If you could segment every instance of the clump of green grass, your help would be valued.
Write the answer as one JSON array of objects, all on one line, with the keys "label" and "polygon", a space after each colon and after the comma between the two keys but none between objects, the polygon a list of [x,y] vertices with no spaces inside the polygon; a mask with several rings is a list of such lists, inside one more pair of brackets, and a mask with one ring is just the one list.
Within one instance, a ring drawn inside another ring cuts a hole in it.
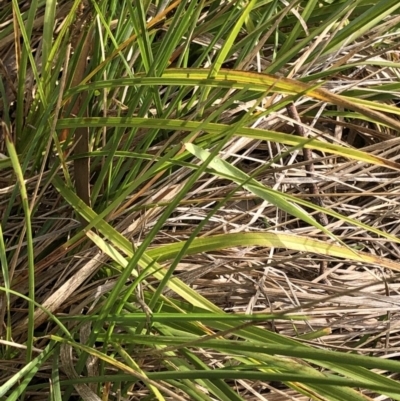
[{"label": "clump of green grass", "polygon": [[2,268],[2,357],[5,361],[0,389],[1,399],[100,400],[214,400],[289,399],[340,400],[400,399],[400,388],[396,380],[400,365],[395,359],[397,330],[390,328],[397,309],[395,272],[399,271],[397,226],[398,118],[398,1],[305,1],[153,1],[48,2],[7,3],[0,13],[0,47],[2,54],[0,81],[2,124],[0,260]]}]

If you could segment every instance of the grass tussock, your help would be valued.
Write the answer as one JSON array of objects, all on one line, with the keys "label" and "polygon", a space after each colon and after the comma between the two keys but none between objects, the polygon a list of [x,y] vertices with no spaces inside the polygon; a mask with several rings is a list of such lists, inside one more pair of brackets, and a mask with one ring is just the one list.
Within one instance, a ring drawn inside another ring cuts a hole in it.
[{"label": "grass tussock", "polygon": [[0,260],[1,264],[0,341],[0,399],[9,400],[274,400],[400,400],[398,351],[399,260],[400,117],[399,51],[400,5],[397,0],[377,1],[188,1],[12,1],[0,1]]}]

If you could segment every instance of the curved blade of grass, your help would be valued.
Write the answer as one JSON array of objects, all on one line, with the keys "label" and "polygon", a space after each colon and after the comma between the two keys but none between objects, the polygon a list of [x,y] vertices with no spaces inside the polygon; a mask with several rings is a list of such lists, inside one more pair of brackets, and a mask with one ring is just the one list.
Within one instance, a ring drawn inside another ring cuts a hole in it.
[{"label": "curved blade of grass", "polygon": [[88,84],[82,84],[69,90],[65,95],[64,103],[72,96],[82,91],[91,90],[96,90],[121,86],[146,85],[160,85],[201,86],[206,86],[235,89],[244,89],[264,93],[267,89],[273,93],[281,93],[291,95],[305,95],[314,99],[334,104],[341,107],[352,110],[391,127],[395,129],[399,129],[400,123],[380,113],[375,113],[374,110],[381,110],[395,114],[400,114],[400,110],[396,107],[369,101],[356,97],[348,97],[332,93],[327,90],[293,79],[286,78],[273,75],[253,72],[221,69],[216,76],[210,79],[206,69],[177,69],[171,68],[164,71],[161,77],[146,77],[139,73],[133,78],[124,78]]},{"label": "curved blade of grass", "polygon": [[[204,123],[192,121],[169,119],[161,119],[155,118],[151,119],[135,117],[92,117],[90,118],[67,118],[59,119],[57,123],[57,129],[84,127],[102,127],[106,126],[123,127],[134,127],[190,131],[191,132],[196,131],[200,128],[211,134],[221,134],[224,130],[229,129],[229,125],[217,123]],[[283,143],[292,146],[300,146],[346,157],[352,159],[364,162],[383,166],[397,170],[400,170],[400,163],[389,160],[354,149],[348,148],[338,145],[321,142],[317,139],[307,140],[298,136],[260,129],[244,127],[238,127],[234,135],[248,137],[267,141]]]},{"label": "curved blade of grass", "polygon": [[[396,271],[400,271],[400,263],[391,260],[387,258],[382,258],[372,254],[365,253],[339,245],[306,237],[282,233],[266,232],[268,233],[232,233],[224,234],[208,237],[195,238],[188,249],[188,254],[195,254],[205,252],[210,252],[237,246],[258,246],[288,249],[307,252],[341,258],[362,263],[370,263]],[[162,245],[156,248],[148,250],[148,255],[160,262],[173,259],[183,246],[183,241],[166,245]]]},{"label": "curved blade of grass", "polygon": [[[209,163],[209,167],[226,176],[232,177],[233,181],[240,185],[244,188],[261,197],[265,200],[291,215],[296,217],[319,229],[327,235],[335,240],[337,240],[329,230],[328,230],[319,223],[304,210],[287,201],[281,194],[279,191],[265,191],[261,194],[255,191],[254,187],[248,184],[256,183],[255,179],[250,179],[250,177],[239,169],[231,165],[218,157],[216,157]],[[210,152],[204,150],[197,146],[190,143],[186,143],[185,146],[188,151],[203,161],[203,162],[209,158]]]},{"label": "curved blade of grass", "polygon": [[[216,157],[208,165],[217,172],[217,174],[229,179],[242,186],[252,193],[284,210],[289,213],[313,225],[335,240],[339,240],[331,234],[329,230],[322,226],[313,219],[304,211],[293,207],[296,203],[349,222],[357,226],[362,227],[369,231],[374,232],[387,238],[399,243],[400,239],[393,235],[391,235],[367,225],[325,208],[319,206],[307,201],[286,194],[266,187],[259,183],[237,168],[231,165],[227,162]],[[207,159],[210,153],[190,143],[184,145],[190,152],[203,161]]]}]

